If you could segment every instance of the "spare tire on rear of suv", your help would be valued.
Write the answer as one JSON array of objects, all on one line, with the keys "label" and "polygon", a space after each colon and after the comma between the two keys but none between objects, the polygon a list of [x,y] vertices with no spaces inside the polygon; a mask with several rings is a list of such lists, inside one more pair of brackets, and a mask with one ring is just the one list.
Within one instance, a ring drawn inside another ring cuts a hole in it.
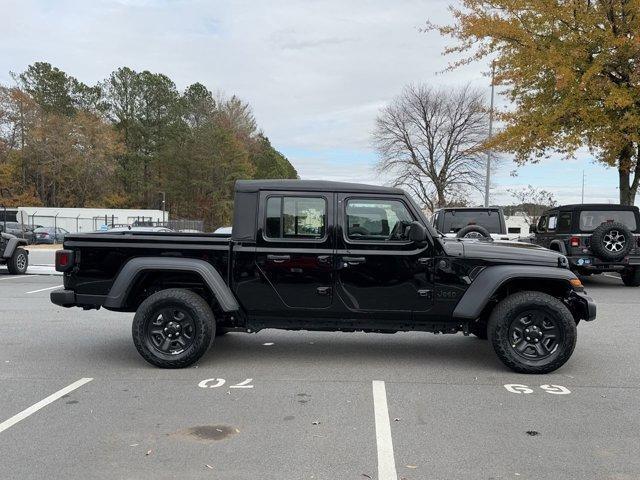
[{"label": "spare tire on rear of suv", "polygon": [[591,237],[590,246],[594,254],[601,259],[607,261],[617,261],[622,259],[629,251],[633,247],[634,236],[628,227],[621,223],[617,222],[609,222],[601,225],[595,229]]},{"label": "spare tire on rear of suv", "polygon": [[458,231],[456,237],[459,238],[491,238],[489,231],[484,227],[480,225],[468,225]]}]

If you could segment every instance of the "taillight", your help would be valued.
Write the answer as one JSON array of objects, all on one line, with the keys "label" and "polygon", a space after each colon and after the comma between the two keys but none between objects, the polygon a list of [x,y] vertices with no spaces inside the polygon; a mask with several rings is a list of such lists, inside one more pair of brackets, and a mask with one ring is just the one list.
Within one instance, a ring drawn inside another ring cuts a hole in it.
[{"label": "taillight", "polygon": [[72,268],[74,258],[73,251],[61,249],[56,251],[55,263],[56,267],[55,267],[57,271],[64,272]]},{"label": "taillight", "polygon": [[579,247],[580,245],[580,238],[578,237],[571,237],[569,241],[570,246],[573,247]]}]

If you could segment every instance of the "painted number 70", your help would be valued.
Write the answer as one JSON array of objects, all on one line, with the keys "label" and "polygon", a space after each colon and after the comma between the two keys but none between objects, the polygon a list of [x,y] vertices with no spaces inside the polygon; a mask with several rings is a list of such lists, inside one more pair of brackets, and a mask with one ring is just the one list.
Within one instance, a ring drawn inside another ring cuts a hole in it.
[{"label": "painted number 70", "polygon": [[[226,380],[222,378],[209,378],[211,379],[206,379],[199,382],[198,387],[203,388],[217,388],[226,384]],[[248,378],[243,381],[233,385],[230,385],[229,388],[250,389],[254,387],[251,383],[253,379]]]}]

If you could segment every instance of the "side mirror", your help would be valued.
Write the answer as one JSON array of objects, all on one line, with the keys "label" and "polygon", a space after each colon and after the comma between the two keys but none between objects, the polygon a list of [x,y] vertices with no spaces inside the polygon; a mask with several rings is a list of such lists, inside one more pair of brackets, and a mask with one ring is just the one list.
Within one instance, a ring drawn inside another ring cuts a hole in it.
[{"label": "side mirror", "polygon": [[537,233],[537,229],[536,225],[530,225],[529,228],[529,232],[530,234],[534,234]]},{"label": "side mirror", "polygon": [[421,243],[427,240],[427,231],[426,227],[419,222],[415,221],[410,224],[408,235],[409,239],[410,240],[415,243]]}]

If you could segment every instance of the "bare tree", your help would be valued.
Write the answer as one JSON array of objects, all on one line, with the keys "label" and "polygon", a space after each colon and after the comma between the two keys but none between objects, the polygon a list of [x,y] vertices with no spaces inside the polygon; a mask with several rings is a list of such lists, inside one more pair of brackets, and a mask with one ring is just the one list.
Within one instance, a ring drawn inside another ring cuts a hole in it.
[{"label": "bare tree", "polygon": [[506,215],[514,215],[520,212],[524,214],[526,223],[530,225],[536,225],[543,212],[550,208],[557,206],[557,202],[553,194],[545,190],[528,185],[529,186],[517,189],[507,189],[507,192],[513,196],[520,203],[505,207],[504,211]]},{"label": "bare tree", "polygon": [[381,110],[377,118],[374,133],[374,144],[380,156],[378,167],[379,173],[392,174],[395,178],[394,185],[406,188],[412,192],[422,204],[431,210],[452,204],[463,205],[467,203],[466,197],[470,189],[481,189],[485,178],[486,155],[483,146],[488,134],[488,114],[482,93],[467,86],[452,90],[436,90],[424,85],[417,86],[409,85],[392,103]]}]

